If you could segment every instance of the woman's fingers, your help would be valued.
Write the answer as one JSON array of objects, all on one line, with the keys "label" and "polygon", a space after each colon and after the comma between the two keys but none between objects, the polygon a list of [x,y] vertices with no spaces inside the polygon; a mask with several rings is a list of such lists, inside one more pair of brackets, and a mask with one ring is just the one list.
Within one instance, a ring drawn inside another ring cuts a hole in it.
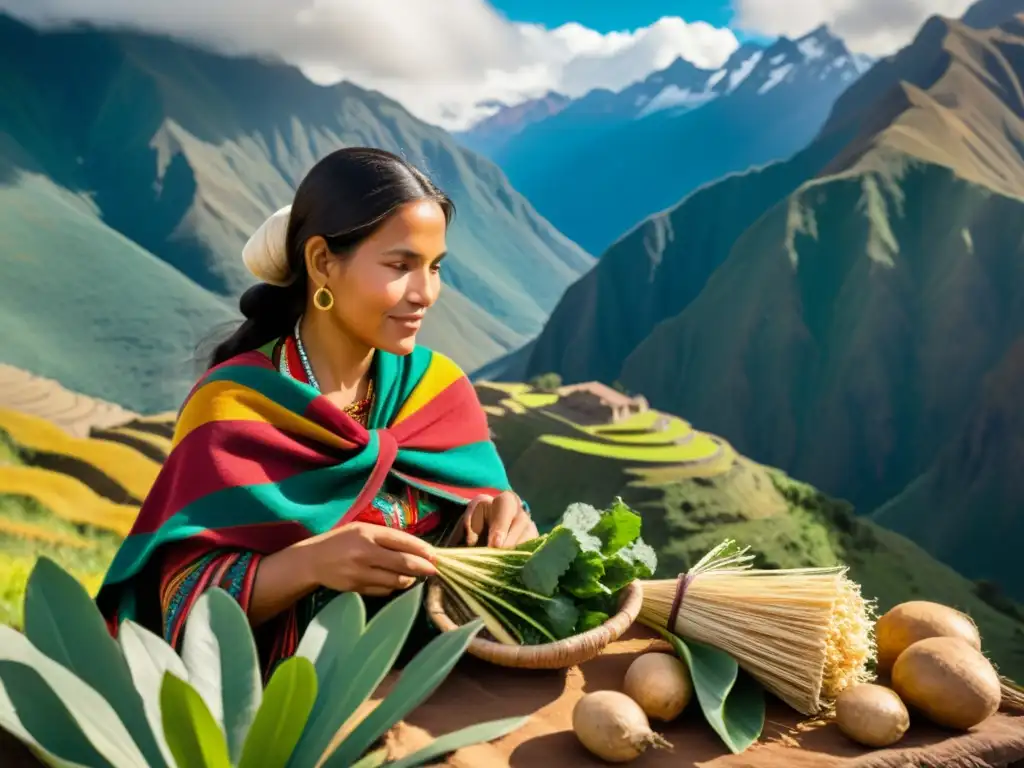
[{"label": "woman's fingers", "polygon": [[471,547],[477,545],[481,534],[487,526],[487,521],[493,498],[485,495],[471,502],[465,516],[465,545]]},{"label": "woman's fingers", "polygon": [[374,567],[367,570],[364,577],[364,583],[366,588],[385,588],[391,591],[398,589],[407,589],[414,585],[417,580],[413,577],[405,575],[381,568]]},{"label": "woman's fingers", "polygon": [[521,510],[519,514],[514,521],[505,540],[505,546],[508,548],[513,548],[526,541],[536,538],[539,534],[536,526],[525,510]]},{"label": "woman's fingers", "polygon": [[415,578],[434,576],[437,572],[435,566],[429,561],[419,556],[389,549],[381,548],[373,557],[372,563],[373,567]]},{"label": "woman's fingers", "polygon": [[521,502],[515,494],[503,492],[492,503],[490,507],[487,524],[488,534],[488,547],[501,548],[508,537],[512,526],[516,518],[522,511]]},{"label": "woman's fingers", "polygon": [[404,531],[386,526],[377,526],[380,530],[374,532],[372,541],[382,548],[419,557],[429,562],[433,562],[436,556],[433,547],[422,539]]}]

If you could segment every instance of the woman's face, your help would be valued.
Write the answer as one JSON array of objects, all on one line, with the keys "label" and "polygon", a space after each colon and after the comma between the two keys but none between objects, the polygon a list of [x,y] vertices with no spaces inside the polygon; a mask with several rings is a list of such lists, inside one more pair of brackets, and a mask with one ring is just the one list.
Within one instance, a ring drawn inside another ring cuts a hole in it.
[{"label": "woman's face", "polygon": [[[417,201],[403,206],[350,254],[342,258],[328,258],[323,266],[327,276],[326,283],[334,297],[334,304],[329,311],[342,329],[355,340],[370,347],[401,355],[410,353],[426,312],[437,299],[441,288],[440,263],[446,253],[446,220],[442,208],[435,201]],[[314,277],[311,292],[323,281]],[[320,311],[311,306],[311,312]]]}]

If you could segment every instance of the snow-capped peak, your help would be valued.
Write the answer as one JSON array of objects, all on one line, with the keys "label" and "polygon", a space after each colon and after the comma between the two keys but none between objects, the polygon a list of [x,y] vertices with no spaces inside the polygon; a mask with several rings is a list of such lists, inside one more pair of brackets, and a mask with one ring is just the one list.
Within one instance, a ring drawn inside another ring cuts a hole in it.
[{"label": "snow-capped peak", "polygon": [[724,74],[715,73],[716,81],[708,84],[723,95],[737,91],[763,95],[783,84],[803,83],[805,88],[810,83],[831,80],[846,84],[860,76],[873,62],[867,57],[852,54],[841,39],[837,37],[825,26],[821,26],[794,41],[783,36],[766,49],[748,53],[743,57],[733,56],[726,65]]}]

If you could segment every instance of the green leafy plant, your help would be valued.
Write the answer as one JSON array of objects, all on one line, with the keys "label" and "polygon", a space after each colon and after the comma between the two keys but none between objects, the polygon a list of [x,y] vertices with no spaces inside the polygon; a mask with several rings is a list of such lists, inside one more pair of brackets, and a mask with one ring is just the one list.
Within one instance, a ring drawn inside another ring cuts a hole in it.
[{"label": "green leafy plant", "polygon": [[560,521],[550,532],[510,550],[475,547],[438,549],[437,567],[439,576],[459,614],[482,619],[489,633],[500,643],[517,645],[555,642],[603,624],[615,612],[622,590],[634,580],[652,577],[657,565],[656,552],[641,539],[641,518],[618,497],[608,510],[599,510],[587,504],[571,504]]},{"label": "green leafy plant", "polygon": [[216,588],[203,593],[189,615],[180,657],[163,639],[131,621],[124,622],[115,641],[85,589],[54,562],[40,558],[29,579],[25,597],[25,634],[0,625],[0,726],[21,741],[45,764],[61,768],[308,768],[321,765],[327,768],[412,768],[463,747],[501,737],[519,727],[527,718],[511,718],[476,725],[442,736],[411,756],[388,762],[385,750],[371,748],[390,728],[425,700],[444,680],[483,624],[478,621],[434,638],[406,667],[386,698],[361,719],[356,715],[391,669],[408,635],[421,604],[422,584],[395,598],[367,624],[363,600],[356,594],[339,595],[320,612],[303,635],[296,655],[277,666],[265,690],[261,683],[255,643],[244,610],[225,592]]}]

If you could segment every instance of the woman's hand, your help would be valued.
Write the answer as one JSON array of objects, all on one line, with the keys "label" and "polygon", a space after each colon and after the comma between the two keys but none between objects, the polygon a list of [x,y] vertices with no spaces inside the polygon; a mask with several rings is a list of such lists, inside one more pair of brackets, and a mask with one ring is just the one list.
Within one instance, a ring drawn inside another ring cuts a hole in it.
[{"label": "woman's hand", "polygon": [[370,596],[387,596],[396,590],[410,588],[418,578],[435,575],[433,548],[423,540],[404,531],[381,525],[365,523],[351,523],[315,538],[308,548],[309,562],[315,582],[327,588],[342,592],[354,592]]},{"label": "woman's hand", "polygon": [[486,546],[497,548],[513,548],[523,542],[538,537],[538,529],[524,508],[518,496],[510,491],[505,491],[494,497],[483,497],[474,503],[466,517],[466,545],[475,547],[486,530]]}]

